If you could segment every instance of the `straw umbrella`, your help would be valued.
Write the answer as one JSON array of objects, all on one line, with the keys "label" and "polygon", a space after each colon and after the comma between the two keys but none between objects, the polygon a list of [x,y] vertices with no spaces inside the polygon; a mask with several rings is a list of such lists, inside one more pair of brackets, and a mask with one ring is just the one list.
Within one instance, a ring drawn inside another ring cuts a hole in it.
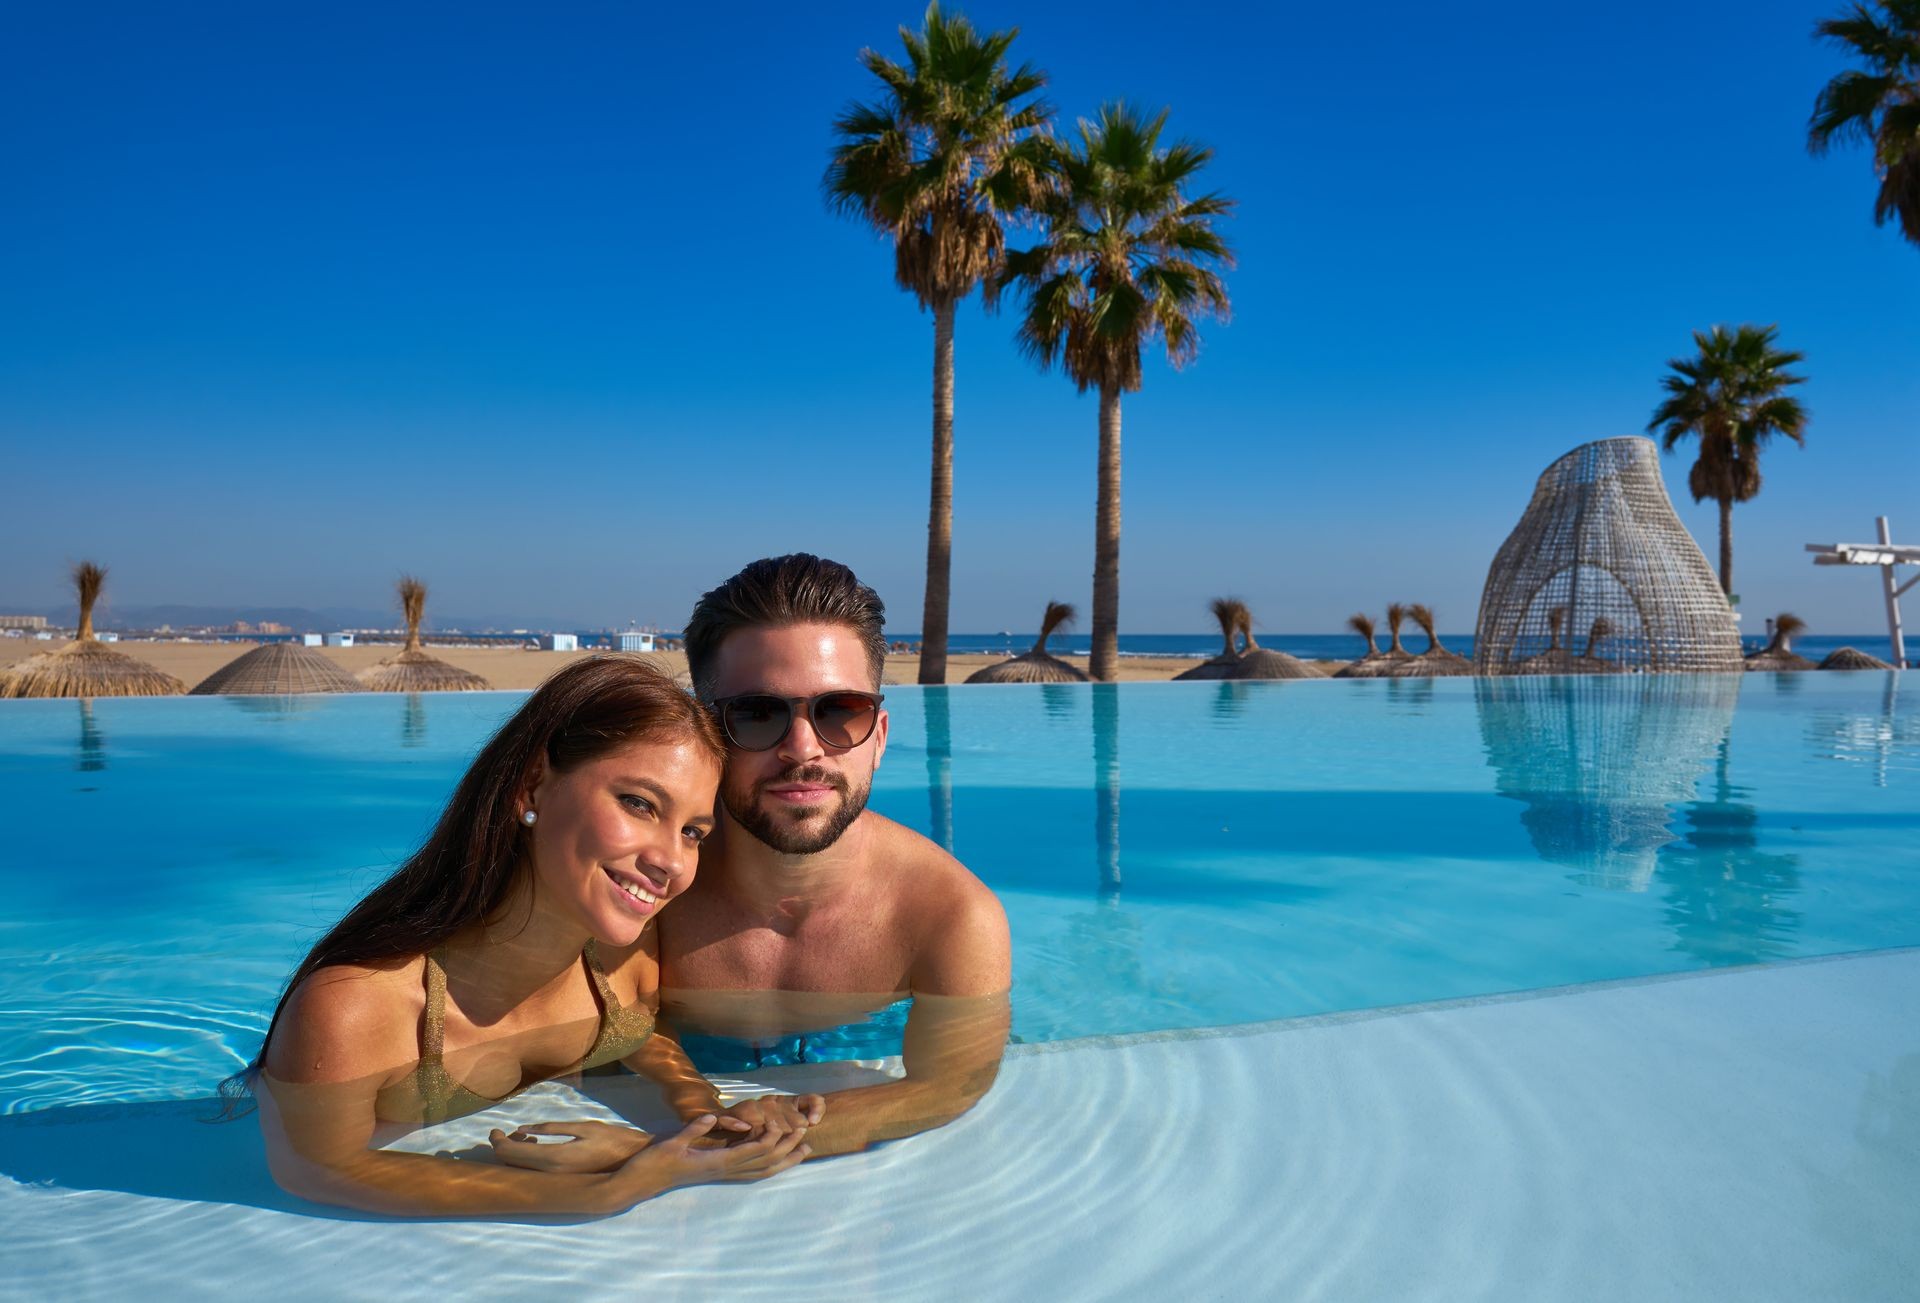
[{"label": "straw umbrella", "polygon": [[1378,649],[1375,638],[1376,625],[1372,617],[1364,613],[1357,613],[1349,617],[1348,627],[1365,639],[1367,650],[1363,657],[1334,672],[1332,678],[1366,678],[1383,676],[1388,670],[1387,657]]},{"label": "straw umbrella", "polygon": [[365,691],[363,684],[312,647],[291,643],[269,643],[258,647],[223,666],[191,689],[190,695],[249,695],[278,696]]},{"label": "straw umbrella", "polygon": [[395,692],[489,690],[490,686],[484,678],[432,657],[423,650],[419,633],[427,591],[425,584],[410,576],[403,576],[396,587],[407,623],[407,639],[401,652],[361,671],[355,676],[366,691]]},{"label": "straw umbrella", "polygon": [[[1407,605],[1392,602],[1387,608],[1387,618],[1390,635],[1390,647],[1381,655],[1390,662],[1402,662],[1412,659],[1412,654],[1406,651],[1402,644],[1401,629],[1408,613]],[[1397,666],[1390,664],[1377,673],[1384,674],[1391,674]]]},{"label": "straw umbrella", "polygon": [[1523,674],[1563,674],[1571,671],[1571,655],[1562,642],[1570,607],[1563,604],[1552,607],[1547,616],[1550,638],[1548,649],[1525,658],[1516,664],[1513,672]]},{"label": "straw umbrella", "polygon": [[30,657],[0,677],[0,698],[53,698],[179,695],[186,691],[182,681],[101,643],[94,633],[92,617],[107,571],[90,561],[74,567],[73,576],[79,599],[79,624],[75,639],[59,649]]},{"label": "straw umbrella", "polygon": [[1891,664],[1847,645],[1829,654],[1817,667],[1822,670],[1891,670]]},{"label": "straw umbrella", "polygon": [[1626,666],[1619,661],[1596,655],[1596,647],[1603,640],[1614,636],[1617,631],[1612,622],[1604,616],[1595,618],[1590,627],[1585,648],[1580,654],[1571,658],[1568,672],[1584,674],[1626,673]]},{"label": "straw umbrella", "polygon": [[1239,628],[1247,647],[1225,677],[1234,680],[1270,680],[1328,678],[1324,671],[1286,653],[1260,647],[1252,632],[1252,615],[1242,606]]},{"label": "straw umbrella", "polygon": [[1029,652],[975,672],[966,679],[965,683],[1039,683],[1084,682],[1090,678],[1085,672],[1046,652],[1046,642],[1055,629],[1072,624],[1076,614],[1072,605],[1050,601],[1045,611],[1039,636]]},{"label": "straw umbrella", "polygon": [[1390,673],[1396,677],[1421,677],[1470,676],[1475,672],[1471,661],[1444,648],[1437,636],[1434,617],[1429,607],[1422,604],[1413,604],[1406,610],[1429,639],[1429,645],[1423,652],[1391,668]]},{"label": "straw umbrella", "polygon": [[1816,663],[1791,651],[1790,642],[1792,637],[1806,628],[1806,622],[1791,613],[1782,613],[1775,618],[1773,635],[1765,648],[1745,658],[1745,668],[1750,671],[1802,671],[1816,669]]},{"label": "straw umbrella", "polygon": [[1228,671],[1240,660],[1241,651],[1236,642],[1241,615],[1246,611],[1244,603],[1232,598],[1216,598],[1210,604],[1210,610],[1219,623],[1223,637],[1223,651],[1216,657],[1173,676],[1175,681],[1201,680],[1217,680],[1229,677]]}]

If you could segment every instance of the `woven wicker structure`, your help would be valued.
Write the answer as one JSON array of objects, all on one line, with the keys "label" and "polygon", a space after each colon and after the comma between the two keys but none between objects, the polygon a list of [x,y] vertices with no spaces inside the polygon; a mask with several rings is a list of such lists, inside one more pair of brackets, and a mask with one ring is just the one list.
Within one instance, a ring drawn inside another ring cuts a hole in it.
[{"label": "woven wicker structure", "polygon": [[1367,650],[1364,655],[1333,673],[1333,678],[1363,678],[1378,677],[1388,672],[1388,661],[1378,647],[1375,638],[1376,626],[1371,616],[1364,613],[1356,613],[1348,618],[1348,627],[1364,638]]},{"label": "woven wicker structure", "polygon": [[[1541,476],[1526,511],[1493,560],[1483,594],[1476,631],[1475,668],[1481,675],[1615,671],[1730,672],[1741,669],[1739,640],[1732,612],[1699,548],[1675,514],[1659,472],[1654,442],[1633,437],[1601,440],[1578,447],[1554,462]],[[1560,608],[1565,643],[1556,634],[1551,613]],[[1576,657],[1569,646],[1584,637],[1586,649]]]},{"label": "woven wicker structure", "polygon": [[278,696],[365,691],[363,684],[315,649],[293,643],[269,643],[241,655],[193,687],[189,695],[233,695]]},{"label": "woven wicker structure", "polygon": [[85,561],[72,570],[79,603],[79,624],[75,639],[56,650],[27,658],[0,676],[0,698],[74,698],[179,695],[185,692],[185,684],[175,677],[99,642],[93,629],[92,614],[104,584],[106,569]]},{"label": "woven wicker structure", "polygon": [[1470,676],[1476,673],[1472,661],[1444,648],[1437,635],[1433,614],[1426,605],[1414,604],[1405,609],[1427,636],[1428,646],[1425,651],[1390,665],[1387,673],[1394,677],[1425,677]]},{"label": "woven wicker structure", "polygon": [[1573,869],[1576,882],[1613,889],[1644,890],[1653,873],[1661,848],[1678,839],[1673,826],[1676,806],[1695,799],[1696,786],[1730,729],[1742,677],[1731,675],[1599,676],[1551,681],[1528,677],[1483,678],[1473,688],[1482,736],[1499,794],[1524,803],[1520,819],[1542,859]]},{"label": "woven wicker structure", "polygon": [[1818,668],[1822,670],[1889,670],[1893,668],[1889,663],[1848,646],[1837,649],[1819,663]]},{"label": "woven wicker structure", "polygon": [[1209,660],[1173,676],[1174,681],[1219,680],[1229,677],[1227,672],[1240,660],[1241,650],[1237,641],[1241,617],[1246,609],[1244,603],[1228,598],[1215,598],[1208,607],[1220,625],[1223,638],[1223,651]]},{"label": "woven wicker structure", "polygon": [[1076,614],[1072,605],[1050,601],[1045,611],[1040,632],[1035,644],[1028,652],[974,672],[964,683],[1040,683],[1085,682],[1089,680],[1088,674],[1046,652],[1047,640],[1056,629],[1072,623]]},{"label": "woven wicker structure", "polygon": [[428,655],[422,648],[420,632],[427,592],[425,584],[410,576],[403,576],[396,586],[408,629],[406,642],[400,652],[358,672],[355,677],[366,691],[411,693],[415,692],[490,690],[490,684],[480,676]]},{"label": "woven wicker structure", "polygon": [[1230,680],[1267,680],[1312,679],[1328,677],[1324,670],[1285,653],[1260,647],[1252,633],[1252,614],[1243,605],[1239,614],[1239,629],[1246,645],[1242,654],[1223,677]]},{"label": "woven wicker structure", "polygon": [[1773,633],[1766,647],[1745,658],[1745,668],[1750,671],[1771,672],[1790,672],[1811,671],[1817,667],[1814,662],[1793,652],[1790,646],[1792,637],[1806,628],[1805,622],[1791,613],[1782,613],[1775,618]]}]

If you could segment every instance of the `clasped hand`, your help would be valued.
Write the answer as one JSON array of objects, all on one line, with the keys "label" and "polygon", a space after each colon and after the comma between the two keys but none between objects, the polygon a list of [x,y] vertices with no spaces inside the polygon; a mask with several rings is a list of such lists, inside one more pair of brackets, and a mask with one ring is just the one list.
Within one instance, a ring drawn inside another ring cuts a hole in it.
[{"label": "clasped hand", "polygon": [[[564,1173],[596,1173],[613,1171],[653,1143],[657,1137],[639,1128],[590,1120],[534,1124],[518,1127],[510,1134],[496,1128],[488,1136],[494,1154],[503,1164],[529,1170]],[[727,1148],[775,1143],[792,1134],[801,1134],[824,1118],[825,1100],[817,1094],[798,1096],[770,1095],[740,1101],[718,1114],[711,1131],[692,1141],[693,1148]],[[536,1136],[561,1136],[567,1139],[542,1143]]]}]

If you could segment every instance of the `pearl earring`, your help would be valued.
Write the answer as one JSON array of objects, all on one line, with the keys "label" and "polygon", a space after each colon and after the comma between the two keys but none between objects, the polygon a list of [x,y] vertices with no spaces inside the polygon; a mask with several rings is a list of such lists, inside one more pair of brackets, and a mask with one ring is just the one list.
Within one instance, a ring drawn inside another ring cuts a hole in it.
[{"label": "pearl earring", "polygon": [[521,817],[523,823],[529,827],[536,823],[537,819],[537,814],[534,810],[530,809],[524,812]]}]

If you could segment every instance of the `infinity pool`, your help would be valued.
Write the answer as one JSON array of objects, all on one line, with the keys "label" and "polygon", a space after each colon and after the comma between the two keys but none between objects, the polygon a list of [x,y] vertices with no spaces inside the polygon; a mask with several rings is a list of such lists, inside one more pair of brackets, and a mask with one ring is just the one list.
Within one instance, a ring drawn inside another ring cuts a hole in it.
[{"label": "infinity pool", "polygon": [[[1006,902],[1015,942],[1015,1038],[1022,1042],[1227,1025],[1920,943],[1920,719],[1895,673],[888,689],[892,736],[872,805],[952,847]],[[282,980],[317,934],[418,841],[478,743],[522,700],[515,694],[0,703],[0,768],[12,816],[0,845],[0,1113],[201,1097],[255,1051]]]}]

